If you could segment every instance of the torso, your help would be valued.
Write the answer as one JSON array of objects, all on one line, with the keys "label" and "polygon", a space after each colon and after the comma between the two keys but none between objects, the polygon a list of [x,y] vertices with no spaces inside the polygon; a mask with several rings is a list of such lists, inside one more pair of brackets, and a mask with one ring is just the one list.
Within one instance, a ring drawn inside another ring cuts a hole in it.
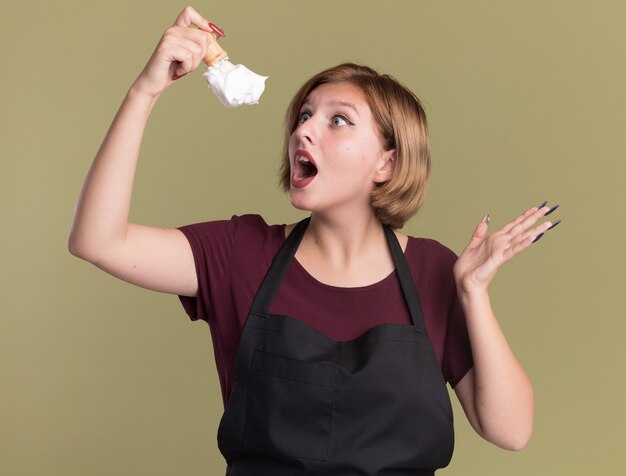
[{"label": "torso", "polygon": [[[225,220],[193,224],[181,228],[188,238],[198,264],[199,293],[195,298],[179,296],[190,318],[206,320],[211,329],[218,372],[225,403],[231,393],[234,382],[235,352],[253,297],[279,248],[292,227],[284,225],[268,225],[259,215],[245,215]],[[319,281],[296,260],[289,269],[272,305],[272,313],[296,316],[336,342],[352,340],[372,328],[385,323],[408,324],[410,320],[396,273],[381,273],[382,278],[368,276],[369,282],[364,287],[354,286],[354,281],[342,279],[335,288],[326,275],[319,275]],[[401,248],[407,258],[424,313],[425,323],[444,375],[453,387],[472,365],[472,358],[462,309],[456,295],[452,268],[457,256],[454,252],[435,240],[399,235]],[[324,315],[315,312],[319,306],[311,306],[311,301],[325,308]]]}]

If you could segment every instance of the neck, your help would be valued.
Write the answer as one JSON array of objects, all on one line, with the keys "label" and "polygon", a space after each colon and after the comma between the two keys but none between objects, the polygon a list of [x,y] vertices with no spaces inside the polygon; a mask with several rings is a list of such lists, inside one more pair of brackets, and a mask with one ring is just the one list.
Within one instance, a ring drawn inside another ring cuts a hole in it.
[{"label": "neck", "polygon": [[381,245],[385,243],[385,235],[381,224],[372,211],[362,216],[357,216],[353,214],[349,216],[325,215],[317,213],[312,213],[310,222],[303,240],[303,244],[311,255],[322,257],[337,265],[346,265],[361,257],[366,256],[370,253],[380,253]]}]

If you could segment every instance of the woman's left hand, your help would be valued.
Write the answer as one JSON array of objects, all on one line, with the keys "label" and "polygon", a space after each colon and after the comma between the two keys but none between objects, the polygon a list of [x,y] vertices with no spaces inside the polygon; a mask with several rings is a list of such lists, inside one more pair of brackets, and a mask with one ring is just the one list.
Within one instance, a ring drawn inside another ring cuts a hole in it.
[{"label": "woman's left hand", "polygon": [[500,229],[487,236],[487,231],[489,223],[489,215],[486,215],[476,228],[469,243],[459,257],[454,266],[454,273],[458,291],[467,294],[478,292],[486,292],[488,286],[500,266],[530,246],[541,235],[558,224],[560,220],[553,222],[548,221],[531,228],[539,219],[551,213],[559,206],[547,207],[544,202],[540,207],[533,207]]}]

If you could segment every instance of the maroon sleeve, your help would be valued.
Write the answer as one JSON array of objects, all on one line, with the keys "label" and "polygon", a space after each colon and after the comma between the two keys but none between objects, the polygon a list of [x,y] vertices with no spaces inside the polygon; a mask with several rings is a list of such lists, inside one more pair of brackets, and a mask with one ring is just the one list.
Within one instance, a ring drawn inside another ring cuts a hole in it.
[{"label": "maroon sleeve", "polygon": [[[463,309],[458,296],[453,272],[451,269],[450,274],[450,290],[448,310],[446,336],[444,345],[443,364],[443,370],[451,387],[454,388],[458,383],[473,366],[473,360],[469,338]],[[452,267],[458,256],[451,251],[453,258]]]},{"label": "maroon sleeve", "polygon": [[223,220],[198,223],[179,227],[188,240],[193,253],[198,281],[198,291],[196,297],[184,296],[179,296],[180,301],[191,320],[201,319],[209,322],[213,319],[211,302],[213,296],[219,295],[219,284],[224,282],[235,245],[241,218],[234,216],[229,220]]},{"label": "maroon sleeve", "polygon": [[473,366],[471,347],[465,320],[465,315],[457,294],[453,269],[458,256],[450,249],[435,239],[410,237],[405,254],[409,262],[424,314],[426,328],[438,359],[444,379],[453,388]]}]

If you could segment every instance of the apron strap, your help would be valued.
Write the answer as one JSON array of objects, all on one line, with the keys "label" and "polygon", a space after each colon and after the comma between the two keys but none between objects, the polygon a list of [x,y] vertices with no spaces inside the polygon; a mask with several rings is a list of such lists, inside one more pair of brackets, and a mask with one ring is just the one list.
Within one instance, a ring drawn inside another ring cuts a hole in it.
[{"label": "apron strap", "polygon": [[[305,231],[310,221],[310,216],[299,222],[294,228],[275,256],[270,267],[253,300],[251,311],[262,314],[269,314],[270,307],[277,290],[285,275],[303,237]],[[384,225],[384,230],[392,255],[405,300],[409,309],[413,323],[417,331],[425,332],[424,319],[419,299],[407,261],[395,234],[389,226]]]},{"label": "apron strap", "polygon": [[289,267],[290,262],[295,254],[310,220],[310,216],[299,222],[294,228],[273,259],[271,266],[256,294],[252,304],[251,311],[255,311],[262,314],[268,314],[271,304],[281,282]]},{"label": "apron strap", "polygon": [[410,312],[413,323],[417,331],[425,332],[425,328],[424,319],[420,302],[412,276],[407,261],[393,230],[388,225],[384,225],[384,229],[391,251],[395,263],[396,269],[405,299]]}]

